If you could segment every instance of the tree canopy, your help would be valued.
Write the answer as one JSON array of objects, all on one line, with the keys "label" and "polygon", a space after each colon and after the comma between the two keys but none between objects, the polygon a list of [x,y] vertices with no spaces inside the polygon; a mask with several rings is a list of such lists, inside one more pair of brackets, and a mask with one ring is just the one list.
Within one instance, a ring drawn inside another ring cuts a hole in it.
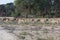
[{"label": "tree canopy", "polygon": [[0,6],[0,16],[6,16],[19,17],[23,17],[27,18],[28,16],[28,18],[33,17],[39,17],[37,18],[43,17],[47,18],[60,17],[60,0],[15,0],[15,2],[13,3],[9,3],[1,5]]},{"label": "tree canopy", "polygon": [[45,8],[47,9],[49,8],[46,8],[48,5],[49,7],[49,1],[47,0],[15,0],[15,2],[16,10],[23,16],[22,14],[25,14],[25,17],[28,17],[30,15],[35,17],[44,15],[44,13],[41,13],[45,11]]}]

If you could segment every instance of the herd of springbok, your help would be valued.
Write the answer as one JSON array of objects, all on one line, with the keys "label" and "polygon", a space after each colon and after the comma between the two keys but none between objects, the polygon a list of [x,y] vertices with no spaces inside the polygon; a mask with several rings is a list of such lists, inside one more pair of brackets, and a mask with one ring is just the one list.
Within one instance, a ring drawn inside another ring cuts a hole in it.
[{"label": "herd of springbok", "polygon": [[15,19],[18,23],[25,22],[40,22],[44,23],[45,22],[56,23],[60,23],[60,18],[21,18],[9,17],[0,17],[0,20],[7,21],[5,22],[11,21],[15,21]]}]

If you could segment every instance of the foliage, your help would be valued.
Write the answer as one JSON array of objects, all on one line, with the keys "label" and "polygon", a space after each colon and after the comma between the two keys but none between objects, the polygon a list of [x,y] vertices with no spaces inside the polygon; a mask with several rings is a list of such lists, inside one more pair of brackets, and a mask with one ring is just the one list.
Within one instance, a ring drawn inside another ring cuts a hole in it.
[{"label": "foliage", "polygon": [[[1,16],[14,16],[15,11],[15,7],[13,3],[6,3],[8,4],[0,5],[0,12]],[[12,13],[13,13],[13,14],[12,15]]]},{"label": "foliage", "polygon": [[44,18],[42,17],[49,18],[60,17],[60,0],[54,0],[53,4],[51,0],[15,0],[15,2],[13,3],[9,3],[0,5],[0,16],[5,16],[9,17],[7,16],[18,17],[22,17],[29,18],[33,17],[38,18]]},{"label": "foliage", "polygon": [[41,38],[37,38],[37,40],[47,40],[42,38]]},{"label": "foliage", "polygon": [[29,33],[25,32],[21,32],[23,33],[20,33],[20,35],[27,35]]},{"label": "foliage", "polygon": [[[49,4],[48,1],[49,0],[15,0],[15,3],[16,9],[22,16],[25,14],[25,17],[29,17],[27,16],[31,15],[35,16],[33,15],[38,16],[42,15],[42,11],[44,11],[44,7],[45,7]],[[39,12],[39,13],[38,14],[38,12]],[[23,15],[22,15],[22,14],[23,14]]]}]

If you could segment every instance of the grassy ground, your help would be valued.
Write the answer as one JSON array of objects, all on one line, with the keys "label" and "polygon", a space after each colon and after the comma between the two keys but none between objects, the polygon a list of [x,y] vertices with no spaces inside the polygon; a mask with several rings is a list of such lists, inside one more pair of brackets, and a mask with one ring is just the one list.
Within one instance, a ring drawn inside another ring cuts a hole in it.
[{"label": "grassy ground", "polygon": [[0,21],[0,25],[10,33],[12,33],[16,35],[17,36],[19,36],[17,37],[23,40],[60,40],[60,23],[53,23],[55,24],[47,22],[43,23],[39,22],[23,22],[19,24],[18,25],[17,21],[13,21],[7,22]]}]

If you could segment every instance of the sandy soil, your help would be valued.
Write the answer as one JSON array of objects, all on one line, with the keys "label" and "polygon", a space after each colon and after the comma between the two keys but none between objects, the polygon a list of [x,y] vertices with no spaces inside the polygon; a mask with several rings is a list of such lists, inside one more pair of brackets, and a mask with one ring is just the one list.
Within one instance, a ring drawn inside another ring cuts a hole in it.
[{"label": "sandy soil", "polygon": [[9,33],[5,30],[1,30],[4,28],[0,27],[0,40],[19,40],[18,37],[11,33]]}]

